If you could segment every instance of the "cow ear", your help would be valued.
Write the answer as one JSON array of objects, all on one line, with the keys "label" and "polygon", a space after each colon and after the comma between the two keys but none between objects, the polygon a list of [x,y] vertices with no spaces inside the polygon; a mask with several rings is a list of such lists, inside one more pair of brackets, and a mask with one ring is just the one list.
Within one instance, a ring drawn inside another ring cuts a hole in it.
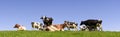
[{"label": "cow ear", "polygon": [[40,19],[43,19],[44,15],[43,17],[42,15]]},{"label": "cow ear", "polygon": [[43,19],[43,17],[40,17],[40,19]]}]

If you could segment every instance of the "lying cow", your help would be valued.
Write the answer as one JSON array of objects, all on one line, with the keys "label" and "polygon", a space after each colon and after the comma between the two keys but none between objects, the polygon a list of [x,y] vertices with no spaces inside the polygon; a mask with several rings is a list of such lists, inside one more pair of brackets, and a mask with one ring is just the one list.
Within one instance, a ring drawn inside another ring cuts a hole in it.
[{"label": "lying cow", "polygon": [[[80,26],[83,25],[88,26],[86,27],[90,30],[88,31],[95,31],[95,30],[102,31],[102,25],[101,27],[102,21],[102,20],[89,19],[88,20],[82,21],[81,22]],[[98,29],[99,27],[99,30]]]},{"label": "lying cow", "polygon": [[46,30],[49,31],[64,31],[64,28],[68,26],[67,25],[65,22],[62,24],[53,24],[49,26],[46,27]]},{"label": "lying cow", "polygon": [[39,30],[43,30],[43,28],[42,23],[35,22],[31,22],[32,28],[35,28]]},{"label": "lying cow", "polygon": [[18,24],[15,24],[14,28],[17,28],[17,30],[26,30],[26,27],[22,26]]}]

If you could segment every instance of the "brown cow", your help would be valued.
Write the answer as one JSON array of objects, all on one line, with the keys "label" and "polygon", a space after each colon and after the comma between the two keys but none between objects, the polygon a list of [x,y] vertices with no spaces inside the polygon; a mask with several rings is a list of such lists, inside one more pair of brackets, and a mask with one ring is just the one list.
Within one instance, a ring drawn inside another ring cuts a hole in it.
[{"label": "brown cow", "polygon": [[25,27],[18,24],[15,24],[14,28],[17,28],[19,30],[26,30],[26,28]]},{"label": "brown cow", "polygon": [[47,31],[64,31],[64,28],[68,25],[64,23],[65,24],[55,24],[48,26],[47,27]]}]

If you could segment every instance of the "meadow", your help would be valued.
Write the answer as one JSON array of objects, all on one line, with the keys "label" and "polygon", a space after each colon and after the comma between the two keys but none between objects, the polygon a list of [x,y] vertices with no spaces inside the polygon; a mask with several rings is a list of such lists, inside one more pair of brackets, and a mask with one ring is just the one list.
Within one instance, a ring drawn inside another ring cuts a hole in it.
[{"label": "meadow", "polygon": [[120,32],[113,32],[107,31],[103,32],[93,31],[58,31],[54,32],[42,31],[0,31],[0,37],[120,37]]}]

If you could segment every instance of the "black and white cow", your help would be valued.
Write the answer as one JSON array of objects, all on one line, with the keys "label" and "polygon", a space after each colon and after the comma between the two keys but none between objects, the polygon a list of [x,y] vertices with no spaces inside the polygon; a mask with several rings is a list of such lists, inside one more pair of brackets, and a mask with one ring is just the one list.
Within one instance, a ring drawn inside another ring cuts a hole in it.
[{"label": "black and white cow", "polygon": [[67,26],[65,26],[69,29],[67,30],[74,29],[76,31],[78,31],[77,27],[78,23],[68,21],[64,21]]},{"label": "black and white cow", "polygon": [[53,19],[54,18],[50,17],[43,16],[39,19],[42,19],[45,26],[49,26],[52,25]]},{"label": "black and white cow", "polygon": [[102,25],[101,27],[102,21],[102,20],[90,19],[84,21],[81,21],[80,27],[82,25],[88,26],[87,27],[90,32],[91,31],[96,31],[94,30],[102,31]]},{"label": "black and white cow", "polygon": [[36,22],[31,22],[32,28],[34,29],[35,28],[39,30],[43,30],[43,28],[42,23]]},{"label": "black and white cow", "polygon": [[47,27],[51,26],[53,21],[53,18],[51,17],[42,16],[40,19],[42,19],[43,23],[44,23],[43,28],[44,30],[48,31],[49,29]]}]

